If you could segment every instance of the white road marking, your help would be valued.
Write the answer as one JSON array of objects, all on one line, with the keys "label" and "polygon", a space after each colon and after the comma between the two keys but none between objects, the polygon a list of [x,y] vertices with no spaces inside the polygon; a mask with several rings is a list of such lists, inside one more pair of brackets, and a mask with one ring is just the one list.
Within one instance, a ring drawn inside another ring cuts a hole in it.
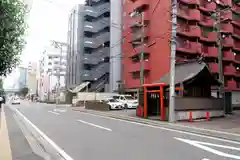
[{"label": "white road marking", "polygon": [[[211,129],[201,128],[190,126],[188,126],[184,125],[184,126],[180,124],[173,124],[169,123],[168,125],[181,127],[194,129],[198,130],[207,131],[218,133],[223,134],[234,136],[240,137],[240,134],[235,133],[227,132],[216,130]],[[84,113],[86,114],[94,115],[90,113]],[[106,116],[101,116],[101,115],[98,117],[104,117]],[[113,114],[111,115],[115,115],[117,114]],[[95,115],[96,117],[97,116],[99,115]],[[115,119],[117,118],[112,118]],[[83,113],[85,112],[81,112]],[[111,118],[110,116],[109,118]]]},{"label": "white road marking", "polygon": [[240,142],[231,140],[223,139],[211,136],[203,135],[195,133],[174,129],[163,127],[156,126],[148,124],[140,123],[141,122],[136,122],[120,119],[115,118],[111,117],[104,116],[102,115],[98,115],[84,112],[80,112],[80,113],[87,114],[92,116],[101,117],[107,119],[115,120],[137,125],[148,127],[159,129],[165,130],[173,132],[182,133],[180,134],[185,134],[198,137],[206,138],[214,140],[216,140],[224,142],[232,143],[236,144],[240,144]]},{"label": "white road marking", "polygon": [[59,115],[59,113],[52,111],[47,111],[50,113],[57,115]]},{"label": "white road marking", "polygon": [[208,160],[210,159],[204,158],[201,160]]},{"label": "white road marking", "polygon": [[109,131],[113,131],[109,128],[108,128],[98,125],[91,123],[81,120],[76,120],[79,122],[90,125],[95,127]]},{"label": "white road marking", "polygon": [[66,109],[54,109],[55,112],[66,112]]},{"label": "white road marking", "polygon": [[[176,139],[189,144],[202,149],[206,151],[210,152],[219,156],[235,159],[240,159],[240,156],[230,154],[219,151],[215,149],[213,149],[209,147],[208,146],[212,146],[218,147],[221,148],[225,148],[233,150],[240,150],[240,148],[239,148],[228,146],[221,145],[209,143],[197,141],[191,140],[180,138],[173,137]],[[204,145],[209,145],[207,146],[206,146]]]},{"label": "white road marking", "polygon": [[38,135],[39,133],[41,137],[42,136],[54,149],[66,160],[73,160],[73,158],[72,158],[62,149],[56,144],[44,133],[38,128],[19,111],[17,110],[19,109],[15,109],[16,113],[21,117],[38,132]]}]

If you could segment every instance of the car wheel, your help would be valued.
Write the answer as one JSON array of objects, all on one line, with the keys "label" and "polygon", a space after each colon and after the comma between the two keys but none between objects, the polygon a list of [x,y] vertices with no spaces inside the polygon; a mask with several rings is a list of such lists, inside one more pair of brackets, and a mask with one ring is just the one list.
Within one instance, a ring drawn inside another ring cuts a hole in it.
[{"label": "car wheel", "polygon": [[109,105],[109,110],[112,110],[111,105]]}]

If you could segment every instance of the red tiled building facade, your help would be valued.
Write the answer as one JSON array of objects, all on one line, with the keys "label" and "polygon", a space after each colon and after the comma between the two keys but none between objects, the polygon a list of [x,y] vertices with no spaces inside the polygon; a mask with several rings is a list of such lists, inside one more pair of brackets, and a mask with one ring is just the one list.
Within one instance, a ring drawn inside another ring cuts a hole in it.
[{"label": "red tiled building facade", "polygon": [[[177,8],[177,44],[176,61],[194,58],[193,59],[203,55],[205,60],[208,64],[211,71],[218,78],[218,50],[217,43],[218,37],[215,29],[216,25],[216,17],[215,15],[217,7],[226,9],[220,9],[221,21],[220,29],[222,33],[222,47],[223,59],[224,85],[226,90],[236,91],[240,91],[240,8],[240,4],[238,4],[232,0],[217,0],[217,4],[215,0],[179,0]],[[144,50],[144,71],[145,83],[152,83],[158,80],[170,70],[170,59],[171,21],[171,0],[123,0],[123,37],[125,38],[123,44],[123,76],[125,87],[129,89],[139,87],[140,83],[139,77],[140,67],[140,53]],[[144,31],[141,25],[142,20],[140,15],[133,18],[128,15],[136,9],[140,9],[144,20]]]}]

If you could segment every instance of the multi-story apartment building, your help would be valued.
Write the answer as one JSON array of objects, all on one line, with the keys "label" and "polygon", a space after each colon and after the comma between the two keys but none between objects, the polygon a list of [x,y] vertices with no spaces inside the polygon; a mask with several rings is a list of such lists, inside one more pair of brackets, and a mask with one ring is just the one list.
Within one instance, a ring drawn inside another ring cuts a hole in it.
[{"label": "multi-story apartment building", "polygon": [[67,45],[64,45],[62,48],[62,52],[61,54],[60,48],[56,48],[52,45],[48,45],[42,54],[39,63],[39,70],[40,78],[38,87],[39,87],[38,91],[41,98],[43,99],[45,95],[49,92],[53,92],[51,91],[56,90],[56,88],[58,81],[59,76],[60,78],[60,87],[65,87],[65,82],[66,68],[67,62],[66,58],[67,54]]},{"label": "multi-story apartment building", "polygon": [[[194,59],[200,56],[203,56],[205,61],[207,62],[210,70],[218,79],[219,77],[219,64],[223,64],[224,84],[226,90],[233,91],[233,101],[240,98],[239,90],[240,92],[240,73],[239,69],[240,61],[240,15],[240,6],[237,2],[230,0],[179,0],[177,6],[177,38],[176,61],[180,61],[186,59]],[[145,0],[127,0],[123,5],[123,24],[125,27],[123,34],[126,38],[123,47],[125,57],[123,61],[124,66],[124,73],[125,87],[130,89],[139,87],[140,83],[139,77],[140,67],[139,53],[144,52],[144,71],[145,83],[152,83],[158,80],[164,75],[169,72],[170,66],[170,59],[171,23],[171,1],[162,1],[158,4],[158,0],[151,1]],[[221,61],[219,54],[217,44],[218,38],[216,30],[216,13],[219,8],[220,15],[220,27],[223,58]],[[139,11],[139,16],[133,18],[129,16],[132,12],[137,10]],[[139,24],[145,24],[143,26]]]},{"label": "multi-story apartment building", "polygon": [[[69,18],[68,45],[69,45],[68,52],[68,63],[67,88],[73,89],[73,88],[86,82],[90,82],[89,91],[113,91],[117,90],[117,82],[121,80],[121,70],[120,72],[121,64],[121,17],[122,19],[121,12],[121,0],[112,1],[110,6],[110,0],[87,0],[84,6],[78,5],[74,8]],[[116,9],[110,12],[110,7],[113,5]]]},{"label": "multi-story apartment building", "polygon": [[66,86],[68,89],[72,89],[76,87],[82,83],[81,77],[82,63],[83,48],[83,40],[84,12],[84,5],[82,4],[78,4],[73,8],[69,17],[68,28],[68,37],[67,44],[68,42],[67,53],[67,67],[66,82]]}]

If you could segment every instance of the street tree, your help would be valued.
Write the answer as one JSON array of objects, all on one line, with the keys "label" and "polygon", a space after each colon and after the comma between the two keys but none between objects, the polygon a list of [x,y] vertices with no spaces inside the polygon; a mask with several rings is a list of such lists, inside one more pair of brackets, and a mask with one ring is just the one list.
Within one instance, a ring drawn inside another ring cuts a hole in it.
[{"label": "street tree", "polygon": [[27,7],[23,2],[22,0],[2,0],[0,3],[0,76],[5,76],[9,73],[19,64],[20,60],[20,56],[25,45],[25,37],[27,29],[26,20]]},{"label": "street tree", "polygon": [[24,97],[28,94],[29,90],[29,88],[27,87],[23,87],[19,92],[19,94],[24,96]]}]

